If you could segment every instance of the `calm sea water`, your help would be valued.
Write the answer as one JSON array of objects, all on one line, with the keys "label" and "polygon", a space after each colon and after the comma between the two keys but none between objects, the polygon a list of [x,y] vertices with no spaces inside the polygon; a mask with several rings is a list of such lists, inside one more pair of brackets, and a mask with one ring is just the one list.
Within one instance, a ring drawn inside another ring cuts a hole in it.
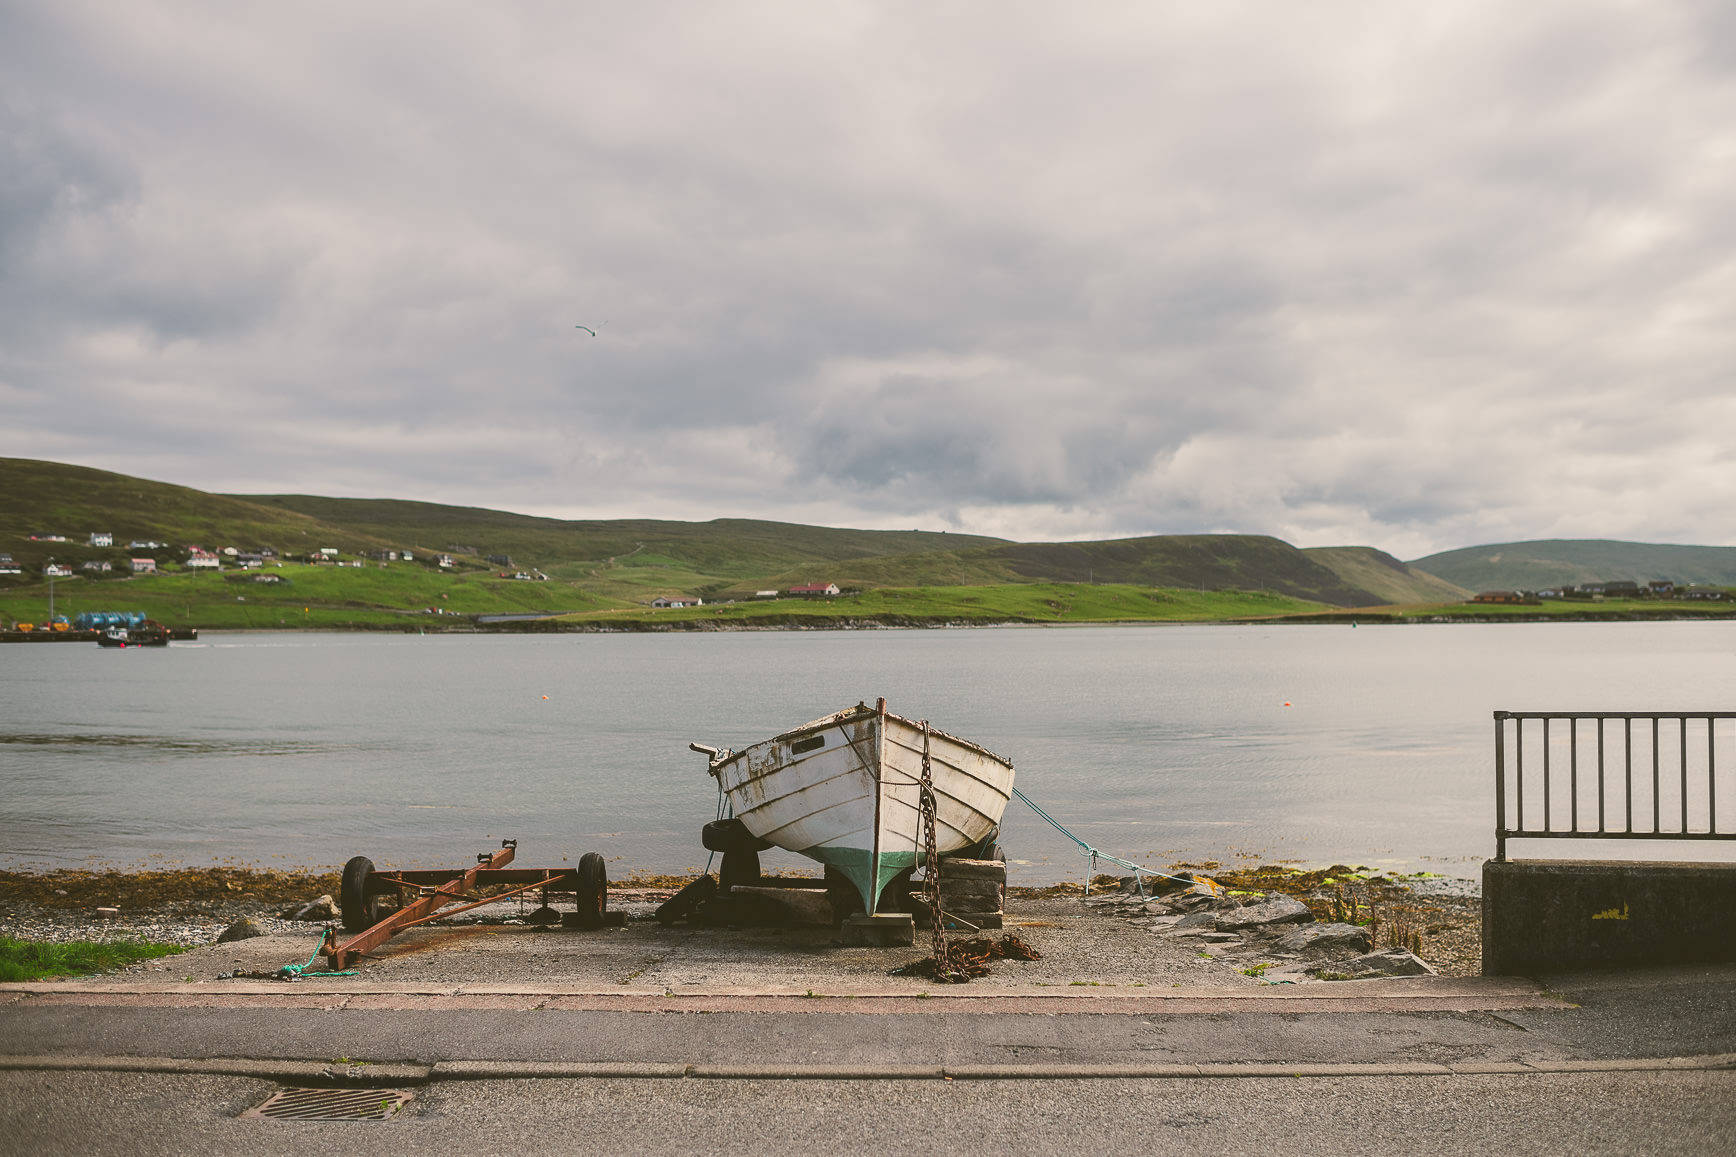
[{"label": "calm sea water", "polygon": [[[892,709],[970,738],[1014,759],[1020,787],[1090,843],[1154,866],[1185,858],[1341,861],[1468,875],[1493,851],[1492,710],[1727,709],[1736,698],[1736,623],[1377,626],[1250,626],[533,636],[216,635],[163,650],[103,650],[91,644],[0,648],[0,867],[178,862],[334,865],[364,853],[383,866],[458,865],[507,836],[520,840],[519,861],[536,866],[600,850],[616,875],[702,867],[698,828],[716,812],[715,787],[689,740],[736,748],[853,703],[885,695]],[[1077,878],[1083,865],[1073,846],[1015,801],[1001,837],[1020,881]]]}]

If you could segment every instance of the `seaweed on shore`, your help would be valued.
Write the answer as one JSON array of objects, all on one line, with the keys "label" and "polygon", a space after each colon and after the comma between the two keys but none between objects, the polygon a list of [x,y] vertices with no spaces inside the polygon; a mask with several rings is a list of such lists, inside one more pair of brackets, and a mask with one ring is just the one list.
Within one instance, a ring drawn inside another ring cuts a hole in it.
[{"label": "seaweed on shore", "polygon": [[23,902],[47,909],[73,910],[109,906],[136,909],[153,909],[168,903],[225,904],[237,902],[286,903],[339,892],[339,873],[222,867],[133,870],[63,869],[40,874],[0,871],[0,902]]}]

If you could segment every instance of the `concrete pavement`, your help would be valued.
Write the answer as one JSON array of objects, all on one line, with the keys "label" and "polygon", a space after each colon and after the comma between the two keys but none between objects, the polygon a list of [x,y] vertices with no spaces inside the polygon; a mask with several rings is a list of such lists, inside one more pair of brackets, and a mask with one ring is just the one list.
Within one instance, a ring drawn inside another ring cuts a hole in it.
[{"label": "concrete pavement", "polygon": [[[541,984],[502,979],[503,961],[530,963],[529,939],[477,953],[472,976],[456,975],[458,958],[418,954],[440,967],[413,974],[406,959],[359,976],[285,983],[174,979],[161,971],[66,983],[0,986],[0,1153],[294,1152],[313,1146],[373,1151],[580,1152],[705,1152],[797,1146],[807,1150],[931,1152],[1444,1153],[1725,1153],[1736,1143],[1736,966],[1700,966],[1516,979],[1428,977],[1292,986],[1194,984],[1191,970],[1160,987],[1149,964],[1114,983],[1056,980],[1064,970],[1006,972],[997,985],[940,988],[874,980],[876,964],[810,972],[812,989],[791,983],[800,949],[764,983],[635,984],[626,950],[609,958],[610,977],[541,970]],[[409,1089],[416,1099],[392,1120],[376,1124],[242,1121],[236,1115],[285,1084]],[[706,964],[733,981],[752,976],[752,952]]]}]

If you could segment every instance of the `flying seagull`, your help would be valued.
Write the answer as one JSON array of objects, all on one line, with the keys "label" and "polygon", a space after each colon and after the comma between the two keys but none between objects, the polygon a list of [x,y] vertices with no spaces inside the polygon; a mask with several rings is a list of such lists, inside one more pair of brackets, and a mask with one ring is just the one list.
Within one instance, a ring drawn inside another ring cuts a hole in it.
[{"label": "flying seagull", "polygon": [[575,328],[583,329],[593,337],[597,336],[596,332],[588,326],[580,325],[576,325]]}]

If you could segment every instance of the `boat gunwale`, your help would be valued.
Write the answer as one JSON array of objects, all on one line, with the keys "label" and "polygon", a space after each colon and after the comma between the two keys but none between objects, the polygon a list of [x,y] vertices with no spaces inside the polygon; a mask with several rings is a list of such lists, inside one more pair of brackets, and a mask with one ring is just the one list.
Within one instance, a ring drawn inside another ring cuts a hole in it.
[{"label": "boat gunwale", "polygon": [[[725,767],[753,751],[771,744],[788,742],[863,718],[870,718],[880,714],[875,708],[860,704],[799,726],[731,753],[727,757],[712,764],[709,770],[715,776]],[[944,731],[929,725],[930,735],[959,745],[1010,769],[1014,767],[1012,761],[975,742]],[[884,713],[884,718],[897,721],[917,730],[921,729],[922,721],[910,719],[888,711]]]}]

